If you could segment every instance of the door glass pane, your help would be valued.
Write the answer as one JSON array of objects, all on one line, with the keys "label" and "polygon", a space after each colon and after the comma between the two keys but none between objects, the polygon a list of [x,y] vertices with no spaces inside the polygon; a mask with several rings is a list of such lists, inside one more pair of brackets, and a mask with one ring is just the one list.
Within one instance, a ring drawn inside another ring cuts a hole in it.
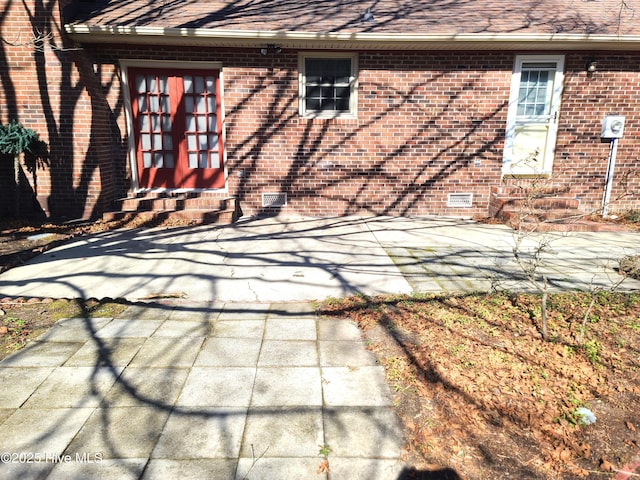
[{"label": "door glass pane", "polygon": [[149,152],[144,152],[143,155],[143,167],[146,168],[151,168],[151,153]]},{"label": "door glass pane", "polygon": [[199,149],[202,150],[206,150],[208,149],[208,145],[207,138],[208,138],[206,134],[200,134],[202,135],[198,135],[198,139]]},{"label": "door glass pane", "polygon": [[200,162],[199,167],[202,168],[207,168],[208,166],[208,156],[207,152],[201,152],[199,155]]},{"label": "door glass pane", "polygon": [[552,83],[550,76],[551,72],[547,70],[546,71],[534,70],[532,71],[522,70],[521,75],[518,97],[517,116],[539,116],[548,115],[550,111],[550,95]]},{"label": "door glass pane", "polygon": [[193,81],[191,76],[185,76],[183,78],[184,92],[187,93],[193,93]]},{"label": "door glass pane", "polygon": [[164,134],[163,137],[163,146],[164,150],[171,150],[173,149],[172,140],[172,136],[169,134]]},{"label": "door glass pane", "polygon": [[212,150],[217,150],[218,142],[218,136],[215,134],[209,134],[209,148]]},{"label": "door glass pane", "polygon": [[195,117],[192,115],[188,114],[187,116],[186,114],[186,131],[191,132],[196,131]]},{"label": "door glass pane", "polygon": [[202,115],[198,116],[197,125],[198,123],[198,131],[203,132],[207,131],[207,129],[206,116]]},{"label": "door glass pane", "polygon": [[184,98],[185,104],[185,111],[189,113],[194,112],[194,101],[193,97],[189,96],[187,96]]},{"label": "door glass pane", "polygon": [[217,117],[214,115],[209,115],[208,118],[209,121],[208,128],[209,131],[217,131]]},{"label": "door glass pane", "polygon": [[197,112],[200,113],[206,113],[206,109],[205,98],[206,97],[200,96],[196,98],[197,106]]},{"label": "door glass pane", "polygon": [[174,168],[175,164],[174,162],[174,158],[172,153],[165,153],[164,155],[165,167],[168,168]]},{"label": "door glass pane", "polygon": [[160,88],[160,92],[164,94],[168,94],[168,77],[166,76],[160,76],[159,79]]},{"label": "door glass pane", "polygon": [[188,155],[188,160],[189,168],[197,168],[197,160],[198,156],[197,153],[191,152]]},{"label": "door glass pane", "polygon": [[196,150],[197,148],[196,140],[196,136],[191,134],[189,135],[187,135],[187,146],[188,150]]},{"label": "door glass pane", "polygon": [[142,134],[141,135],[141,139],[142,149],[147,150],[151,149],[151,143],[150,136],[148,133],[144,133]]},{"label": "door glass pane", "polygon": [[205,92],[204,85],[204,78],[200,76],[196,76],[195,79],[195,92],[199,94],[203,93]]},{"label": "door glass pane", "polygon": [[152,93],[156,93],[157,92],[157,88],[156,79],[155,75],[149,75],[147,78],[148,92]]},{"label": "door glass pane", "polygon": [[157,152],[155,153],[154,154],[154,167],[157,168],[163,168],[163,158],[162,153]]},{"label": "door glass pane", "polygon": [[146,86],[145,77],[142,75],[137,75],[135,80],[136,86],[136,90],[138,93],[142,93],[146,92]]},{"label": "door glass pane", "polygon": [[219,154],[216,152],[211,152],[210,155],[210,168],[220,168]]}]

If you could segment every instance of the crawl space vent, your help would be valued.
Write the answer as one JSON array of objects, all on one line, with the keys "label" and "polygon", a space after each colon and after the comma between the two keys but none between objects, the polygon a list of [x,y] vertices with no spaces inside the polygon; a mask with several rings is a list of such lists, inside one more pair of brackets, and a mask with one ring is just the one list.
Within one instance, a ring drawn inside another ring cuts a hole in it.
[{"label": "crawl space vent", "polygon": [[448,195],[448,199],[447,204],[448,207],[459,208],[467,208],[472,206],[473,194],[471,193],[454,193]]},{"label": "crawl space vent", "polygon": [[287,205],[287,193],[262,193],[262,207],[279,207]]}]

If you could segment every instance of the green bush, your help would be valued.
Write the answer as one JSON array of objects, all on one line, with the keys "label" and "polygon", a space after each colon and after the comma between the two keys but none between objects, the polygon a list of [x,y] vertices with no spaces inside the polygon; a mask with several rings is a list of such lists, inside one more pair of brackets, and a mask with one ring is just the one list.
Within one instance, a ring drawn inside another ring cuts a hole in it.
[{"label": "green bush", "polygon": [[26,151],[30,151],[32,147],[39,138],[38,134],[34,131],[25,127],[20,123],[14,120],[8,126],[0,125],[0,153],[10,155],[15,157]]}]

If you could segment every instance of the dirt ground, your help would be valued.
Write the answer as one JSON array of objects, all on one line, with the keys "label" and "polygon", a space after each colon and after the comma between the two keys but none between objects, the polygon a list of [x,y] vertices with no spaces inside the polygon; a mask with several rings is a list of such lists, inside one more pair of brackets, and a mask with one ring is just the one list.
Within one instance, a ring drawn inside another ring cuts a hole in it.
[{"label": "dirt ground", "polygon": [[[640,459],[640,409],[640,294],[602,293],[596,295],[594,306],[588,315],[583,344],[577,342],[582,320],[590,302],[590,295],[576,293],[552,295],[549,300],[551,339],[543,340],[539,332],[540,298],[534,295],[501,293],[457,296],[409,296],[370,298],[358,297],[328,301],[323,308],[324,315],[353,318],[364,331],[370,349],[375,352],[387,371],[387,378],[395,394],[395,402],[410,441],[410,461],[425,472],[448,467],[460,478],[478,480],[498,478],[534,479],[613,478],[615,472]],[[586,426],[586,418],[578,414],[579,407],[588,408],[596,417],[595,423]]]},{"label": "dirt ground", "polygon": [[[491,479],[631,479],[640,477],[640,328],[640,293],[572,293],[551,295],[548,301],[550,339],[543,340],[540,333],[540,298],[533,294],[500,293],[452,296],[426,295],[369,298],[355,297],[327,301],[319,307],[322,315],[353,319],[360,325],[369,347],[386,368],[388,381],[408,438],[407,460],[416,468],[413,478],[482,480]],[[126,308],[126,302],[115,299],[24,299],[0,298],[0,359],[21,348],[60,318],[85,315],[110,316]],[[99,222],[69,225],[9,223],[0,224],[0,271],[5,271],[52,247],[82,234],[123,227],[134,228],[164,225],[144,223],[134,218],[116,222]],[[578,411],[583,406],[595,415],[595,423],[588,425]],[[164,226],[176,226],[175,222],[165,222]],[[579,336],[584,321],[584,338]]]}]

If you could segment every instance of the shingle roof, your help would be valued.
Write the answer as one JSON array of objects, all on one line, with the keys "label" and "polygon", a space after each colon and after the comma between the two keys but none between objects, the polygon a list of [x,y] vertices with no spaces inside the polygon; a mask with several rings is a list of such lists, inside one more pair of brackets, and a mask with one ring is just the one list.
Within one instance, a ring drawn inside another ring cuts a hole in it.
[{"label": "shingle roof", "polygon": [[[221,32],[294,32],[321,35],[388,35],[392,36],[431,35],[453,36],[465,34],[491,36],[548,35],[615,36],[637,36],[640,41],[640,0],[530,0],[512,1],[490,0],[275,0],[104,0],[75,3],[80,6],[67,21],[67,31],[80,32],[82,27],[88,30],[132,32],[153,29],[167,31],[191,31],[206,32],[208,36]],[[366,21],[363,16],[369,8],[374,21]]]},{"label": "shingle roof", "polygon": [[[79,11],[71,23],[108,26],[149,26],[167,28],[196,28],[236,30],[331,32],[422,33],[458,34],[465,33],[558,33],[640,34],[640,3],[636,0],[523,0],[519,1],[481,0],[435,0],[431,1],[399,0],[244,0],[231,1],[213,0],[116,0],[107,2],[81,2],[86,11]],[[374,22],[363,21],[363,14],[369,7],[374,17]]]}]

